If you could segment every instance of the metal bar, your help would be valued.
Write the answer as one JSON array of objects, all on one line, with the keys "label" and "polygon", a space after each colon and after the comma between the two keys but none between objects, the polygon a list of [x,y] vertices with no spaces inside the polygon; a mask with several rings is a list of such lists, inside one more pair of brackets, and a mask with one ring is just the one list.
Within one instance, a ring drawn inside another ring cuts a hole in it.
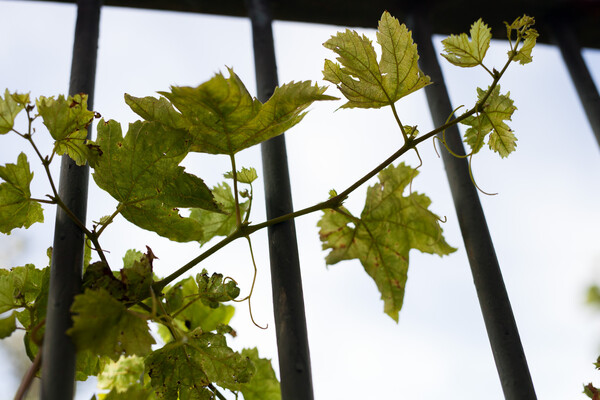
[{"label": "metal bar", "polygon": [[[455,157],[442,149],[442,155],[475,285],[486,328],[505,398],[509,400],[536,400],[536,396],[516,324],[485,218],[476,189],[470,177],[466,159]],[[443,125],[453,109],[445,85],[442,73],[431,38],[432,34],[427,20],[420,13],[416,13],[409,18],[409,24],[419,48],[421,68],[428,74],[435,83],[426,87],[426,95],[435,126]],[[456,153],[464,155],[465,151],[458,128],[455,126],[447,131],[445,137],[449,147]]]},{"label": "metal bar", "polygon": [[[66,331],[72,324],[70,309],[74,296],[81,292],[81,286],[84,243],[83,231],[59,208],[56,217],[49,294],[43,347],[41,400],[59,400],[72,399],[74,394],[76,350]],[[79,0],[78,5],[74,42],[69,94],[88,93],[88,107],[92,110],[94,92],[101,0]],[[63,201],[83,224],[86,219],[89,169],[87,165],[79,167],[66,155],[62,157],[59,187],[59,194]],[[92,137],[88,128],[88,138]]]},{"label": "metal bar", "polygon": [[600,146],[600,96],[597,88],[583,58],[580,46],[575,34],[570,20],[563,15],[555,15],[550,19],[549,30],[555,42],[558,46],[569,72],[597,141]]},{"label": "metal bar", "polygon": [[[268,227],[272,287],[282,395],[282,400],[313,400],[313,391],[308,340],[300,267],[294,220]],[[278,83],[270,10],[267,0],[247,0],[246,4],[252,25],[256,77],[259,101],[265,102],[272,94]],[[269,219],[292,212],[293,208],[284,135],[281,135],[261,144],[267,216]]]}]

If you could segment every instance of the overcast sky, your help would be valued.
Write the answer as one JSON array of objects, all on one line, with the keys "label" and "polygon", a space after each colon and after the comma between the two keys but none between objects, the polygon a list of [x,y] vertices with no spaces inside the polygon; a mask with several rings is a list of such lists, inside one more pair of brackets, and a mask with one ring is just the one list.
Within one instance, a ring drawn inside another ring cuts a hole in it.
[{"label": "overcast sky", "polygon": [[[600,153],[557,48],[538,44],[532,65],[512,65],[501,83],[502,92],[509,90],[517,108],[510,125],[519,139],[516,153],[503,160],[485,148],[472,164],[479,187],[499,195],[481,197],[539,399],[551,400],[584,398],[581,384],[600,380],[592,365],[600,351],[600,316],[585,306],[586,286],[600,282],[599,209]],[[347,261],[326,269],[316,227],[320,215],[303,216],[297,223],[316,399],[396,398],[401,399],[503,399],[484,327],[443,166],[429,142],[420,149],[424,164],[412,190],[425,193],[434,201],[430,209],[448,220],[443,226],[446,240],[460,250],[446,258],[412,252],[405,300],[398,324],[384,314],[379,292],[358,261]],[[255,93],[250,24],[244,19],[104,7],[102,13],[94,108],[105,118],[127,123],[137,119],[123,102],[123,92],[142,97],[175,85],[198,85],[230,65],[243,80],[251,93]],[[401,136],[389,110],[335,110],[341,103],[315,104],[303,122],[286,134],[295,208],[300,209],[325,199],[331,187],[342,191],[401,145]],[[68,86],[76,7],[43,3],[1,1],[0,6],[0,35],[3,45],[0,66],[0,89],[50,96],[67,92]],[[276,22],[274,28],[280,82],[321,79],[322,60],[335,56],[321,46],[340,27]],[[253,304],[255,320],[270,327],[264,332],[251,324],[245,304],[239,305],[232,324],[239,334],[230,344],[236,349],[255,346],[277,366],[266,231],[252,236],[259,269]],[[197,244],[174,244],[154,234],[141,232],[121,218],[106,233],[102,243],[115,267],[127,248],[143,250],[148,244],[157,256],[156,273],[163,276],[200,253]],[[0,238],[0,261],[5,268],[31,262],[42,268],[47,264],[46,248],[52,244],[54,210],[46,206],[46,223]],[[221,251],[191,272],[198,273],[202,267],[234,277],[246,294],[253,274],[245,242],[232,244],[233,252]],[[462,70],[442,62],[453,105],[473,105],[477,86],[486,87],[491,82],[485,72]],[[26,150],[35,173],[33,196],[42,197],[49,190],[30,150],[23,141],[5,134],[0,140],[0,162],[15,162],[18,152]],[[423,92],[404,98],[397,104],[402,121],[425,132],[433,128]],[[192,155],[183,164],[213,187],[229,167],[227,156]],[[113,212],[116,202],[92,186],[87,221],[95,220]],[[507,43],[494,41],[485,64],[501,68],[506,57]],[[236,159],[239,166],[254,166],[262,176],[259,147],[244,150]],[[252,221],[261,222],[265,218],[261,178],[256,184]],[[600,52],[586,50],[584,54],[596,82],[600,82]],[[350,197],[346,206],[357,215],[364,201],[365,186]],[[0,376],[10,377],[11,362],[1,351]],[[4,390],[16,391],[16,381],[2,383]],[[80,390],[78,398],[89,399],[89,386]],[[520,12],[516,10],[504,18],[512,21]],[[49,149],[40,129],[40,145]],[[374,39],[374,30],[360,30]],[[414,156],[403,160],[417,166]],[[337,95],[334,87],[327,93]]]}]

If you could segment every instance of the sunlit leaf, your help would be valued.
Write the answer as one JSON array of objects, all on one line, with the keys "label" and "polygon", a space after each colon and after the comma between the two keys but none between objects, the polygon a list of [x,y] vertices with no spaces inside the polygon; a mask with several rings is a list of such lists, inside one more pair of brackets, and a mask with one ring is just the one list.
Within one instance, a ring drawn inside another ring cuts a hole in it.
[{"label": "sunlit leaf", "polygon": [[[237,178],[239,182],[243,183],[250,184],[255,180],[259,177],[258,176],[255,168],[247,168],[243,167],[241,171],[237,171]],[[224,175],[225,178],[229,179],[233,179],[233,175],[232,171],[230,171],[225,174]]]},{"label": "sunlit leaf", "polygon": [[24,108],[24,104],[20,104],[15,100],[14,95],[12,95],[6,88],[4,98],[0,95],[0,134],[5,134],[11,131],[14,125],[14,121],[16,117]]},{"label": "sunlit leaf", "polygon": [[[518,49],[513,60],[519,62],[523,65],[532,62],[532,51],[535,46],[537,38],[539,35],[535,29],[531,28],[535,23],[534,18],[524,15],[525,16],[517,18],[512,24],[505,23],[507,30],[507,35],[512,44],[512,32],[516,30],[517,37],[521,39],[522,43]],[[511,50],[507,53],[510,57],[515,51]]]},{"label": "sunlit leaf", "polygon": [[103,389],[110,390],[114,389],[119,392],[124,392],[138,381],[144,372],[144,358],[133,355],[134,356],[121,356],[116,362],[114,361],[109,362],[104,368],[102,372],[98,377],[98,388]]},{"label": "sunlit leaf", "polygon": [[332,249],[326,258],[326,262],[331,265],[343,260],[359,259],[368,274],[374,279],[384,301],[384,311],[396,321],[403,302],[408,268],[409,252],[412,248],[427,253],[445,255],[455,251],[444,239],[439,224],[439,218],[428,209],[431,202],[427,196],[413,192],[404,197],[403,192],[418,172],[402,163],[398,167],[390,166],[378,174],[380,182],[368,188],[366,203],[359,219],[354,217],[343,207],[338,210],[326,210],[318,225],[320,229],[319,233],[324,249]]},{"label": "sunlit leaf", "polygon": [[491,29],[480,19],[471,25],[470,34],[470,38],[464,33],[457,35],[451,35],[442,41],[445,53],[441,53],[450,63],[462,67],[473,67],[478,65],[482,65],[483,60],[490,45],[491,36]]},{"label": "sunlit leaf", "polygon": [[8,234],[15,228],[19,228],[23,227],[28,228],[35,222],[44,222],[42,206],[38,202],[31,200],[30,184],[33,178],[33,174],[30,170],[26,155],[20,152],[16,164],[7,164],[0,167],[0,179],[5,180],[0,185],[0,232]]},{"label": "sunlit leaf", "polygon": [[[461,123],[470,126],[465,133],[465,141],[471,148],[473,154],[477,153],[481,148],[485,142],[485,138],[489,133],[488,142],[489,148],[500,154],[501,157],[506,157],[515,150],[517,140],[511,129],[504,121],[511,120],[512,115],[516,108],[510,98],[510,91],[505,95],[500,95],[500,87],[498,84],[487,99],[482,112],[476,115],[470,116],[464,119]],[[487,92],[478,87],[478,101],[482,101]]]},{"label": "sunlit leaf", "polygon": [[90,157],[90,151],[98,152],[97,148],[88,146],[86,141],[88,128],[95,116],[95,112],[87,110],[87,100],[88,96],[85,94],[78,94],[65,98],[62,94],[56,99],[53,97],[46,97],[42,96],[37,99],[37,109],[52,137],[56,140],[55,145],[55,152],[60,155],[67,154],[79,165],[83,165]]},{"label": "sunlit leaf", "polygon": [[[192,137],[192,151],[231,155],[278,135],[284,132],[299,122],[305,114],[304,110],[315,101],[336,99],[323,94],[326,88],[313,85],[309,82],[292,82],[276,88],[271,98],[264,104],[252,98],[242,82],[233,70],[229,69],[230,78],[226,78],[220,73],[208,81],[195,88],[191,87],[172,87],[170,92],[158,92],[169,100],[183,116],[185,122],[177,122],[175,126],[186,126]],[[146,112],[143,116],[148,115],[152,118],[166,121],[166,117],[159,117],[157,113]],[[167,107],[162,102],[160,107]]]},{"label": "sunlit leaf", "polygon": [[323,73],[324,79],[337,85],[341,92],[349,100],[341,108],[349,108],[355,107],[366,108],[378,108],[395,103],[399,99],[422,88],[430,83],[430,78],[419,69],[417,47],[405,25],[400,23],[386,11],[381,18],[377,35],[377,42],[381,45],[382,53],[379,63],[371,42],[365,35],[361,36],[355,31],[339,32],[324,43],[324,46],[338,54],[337,60],[340,65],[326,59]]}]

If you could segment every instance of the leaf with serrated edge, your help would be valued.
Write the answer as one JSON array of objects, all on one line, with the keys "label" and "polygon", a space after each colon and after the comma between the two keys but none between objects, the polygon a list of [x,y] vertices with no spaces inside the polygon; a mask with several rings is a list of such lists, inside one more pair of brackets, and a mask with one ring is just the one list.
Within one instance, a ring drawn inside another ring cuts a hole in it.
[{"label": "leaf with serrated edge", "polygon": [[446,243],[437,216],[428,210],[431,201],[426,195],[413,193],[403,197],[403,192],[418,172],[402,163],[398,167],[390,166],[378,174],[380,182],[368,188],[366,202],[360,220],[351,216],[347,210],[341,207],[340,212],[327,209],[318,224],[323,248],[333,250],[326,256],[326,263],[330,265],[345,260],[356,258],[360,260],[367,273],[374,279],[384,301],[384,311],[396,321],[403,302],[408,267],[409,253],[410,249],[417,249],[422,252],[441,255],[446,255],[456,250]]},{"label": "leaf with serrated edge", "polygon": [[123,137],[120,124],[114,121],[101,121],[98,127],[98,137],[97,142],[103,152],[92,165],[94,169],[93,177],[97,184],[121,203],[122,216],[137,225],[177,241],[187,241],[198,240],[202,234],[202,226],[192,219],[180,217],[177,207],[196,207],[216,211],[220,211],[209,189],[200,178],[185,172],[179,164],[186,156],[190,148],[190,136],[185,132],[168,129],[165,125],[154,122],[144,122],[138,121],[130,125],[127,134]]},{"label": "leaf with serrated edge", "polygon": [[377,62],[375,51],[370,40],[354,31],[339,32],[324,43],[325,47],[337,53],[340,65],[326,59],[323,73],[324,79],[337,85],[340,90],[349,101],[340,108],[378,108],[395,103],[399,99],[430,84],[430,78],[419,69],[417,47],[405,25],[400,23],[386,11],[381,18],[377,35],[377,42],[381,45],[382,51],[381,60]]},{"label": "leaf with serrated edge", "polygon": [[150,354],[145,360],[146,370],[151,379],[151,384],[159,398],[176,400],[183,393],[187,394],[191,391],[201,390],[212,383],[224,388],[232,390],[239,390],[241,385],[249,381],[254,373],[254,364],[248,359],[228,348],[224,335],[209,333],[202,333],[198,330],[189,334],[184,340],[170,343]]},{"label": "leaf with serrated edge", "polygon": [[452,64],[462,67],[473,67],[482,64],[483,60],[490,45],[491,36],[491,29],[480,19],[471,25],[470,34],[470,38],[464,33],[457,35],[451,35],[442,41],[446,54],[442,53],[442,56],[446,58]]},{"label": "leaf with serrated edge", "polygon": [[4,166],[0,166],[0,178],[6,182],[0,183],[0,232],[8,234],[14,229],[23,227],[29,228],[34,222],[44,222],[42,207],[38,202],[31,200],[30,184],[33,178],[33,174],[30,170],[26,155],[20,152],[16,164],[7,164]]},{"label": "leaf with serrated edge", "polygon": [[[498,84],[494,89],[486,101],[482,113],[465,118],[461,123],[470,126],[465,133],[465,140],[472,150],[473,154],[477,153],[481,148],[485,142],[485,137],[489,134],[488,144],[491,149],[499,154],[502,158],[506,157],[515,150],[517,140],[513,132],[504,121],[511,120],[512,115],[516,108],[510,98],[510,91],[505,95],[500,95],[500,87]],[[478,97],[479,102],[483,99],[487,92],[477,87]]]},{"label": "leaf with serrated edge", "polygon": [[241,391],[244,397],[244,400],[281,400],[281,393],[280,384],[277,379],[270,360],[259,358],[258,349],[254,348],[252,349],[245,349],[242,351],[242,355],[249,358],[253,362],[256,367],[256,372],[250,382],[246,383],[241,386]]},{"label": "leaf with serrated edge", "polygon": [[246,88],[237,75],[229,68],[230,78],[225,78],[220,72],[208,81],[195,88],[189,87],[171,87],[171,92],[158,92],[164,96],[179,110],[185,121],[185,125],[193,138],[191,150],[203,153],[232,155],[244,149],[265,141],[282,133],[298,123],[305,114],[304,110],[315,101],[337,99],[323,94],[327,88],[313,85],[309,82],[292,82],[276,88],[270,99],[264,104],[250,96]]},{"label": "leaf with serrated edge", "polygon": [[[231,188],[227,183],[223,182],[212,188],[212,192],[216,201],[219,203],[222,213],[217,213],[195,208],[191,210],[190,218],[196,221],[202,226],[203,232],[201,237],[197,239],[202,246],[217,236],[228,236],[234,232],[237,228],[237,224],[235,206],[235,200]],[[249,207],[249,200],[239,204],[242,219],[244,219]]]},{"label": "leaf with serrated edge", "polygon": [[143,356],[151,352],[151,345],[156,343],[149,332],[149,328],[145,318],[126,309],[123,303],[115,299],[104,289],[93,291],[88,289],[83,294],[77,295],[71,308],[73,314],[73,326],[66,332],[71,336],[79,351],[89,349],[97,354],[107,356],[114,360],[118,360],[121,355],[138,355]]},{"label": "leaf with serrated edge", "polygon": [[[241,171],[237,171],[236,175],[239,182],[243,183],[250,184],[258,178],[258,176],[255,168],[247,168],[243,167]],[[232,171],[228,171],[228,172],[224,174],[224,177],[228,179],[233,179],[233,175]]]},{"label": "leaf with serrated edge", "polygon": [[90,158],[90,153],[94,148],[86,146],[87,130],[95,115],[94,112],[87,109],[87,100],[88,96],[85,94],[77,94],[66,98],[61,94],[57,99],[42,96],[36,100],[38,111],[52,137],[56,140],[54,150],[59,155],[67,154],[79,165],[84,165],[86,161]]},{"label": "leaf with serrated edge", "polygon": [[6,89],[4,98],[0,97],[0,134],[5,134],[11,131],[14,125],[14,121],[16,117],[24,108],[24,104],[19,104],[15,99],[13,95]]}]

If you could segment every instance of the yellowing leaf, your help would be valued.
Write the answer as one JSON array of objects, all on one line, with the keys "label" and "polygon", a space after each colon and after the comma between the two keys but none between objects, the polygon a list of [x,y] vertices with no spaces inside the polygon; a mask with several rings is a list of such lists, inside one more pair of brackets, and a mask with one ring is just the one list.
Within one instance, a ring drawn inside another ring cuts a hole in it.
[{"label": "yellowing leaf", "polygon": [[202,235],[202,226],[192,219],[181,217],[178,212],[178,207],[195,207],[216,211],[220,211],[209,189],[200,178],[185,172],[179,164],[189,152],[191,139],[185,131],[171,129],[160,123],[138,121],[130,125],[127,134],[123,137],[120,124],[114,121],[100,121],[97,142],[103,153],[90,163],[94,169],[93,177],[97,184],[121,203],[122,216],[142,228],[154,231],[161,235],[177,241],[188,241],[199,240]]},{"label": "yellowing leaf", "polygon": [[104,289],[92,290],[87,289],[83,294],[77,295],[71,308],[73,314],[73,325],[67,332],[71,337],[79,350],[90,350],[96,354],[107,356],[114,360],[118,360],[121,355],[138,355],[143,356],[151,352],[151,345],[156,343],[149,332],[149,328],[146,319],[142,316],[126,309],[125,305],[114,298]]},{"label": "yellowing leaf", "polygon": [[30,170],[26,155],[20,152],[16,164],[7,164],[4,166],[0,166],[0,178],[6,182],[0,183],[0,232],[8,234],[15,228],[23,227],[28,228],[35,222],[43,222],[43,211],[41,206],[38,202],[31,200],[30,184],[33,178],[33,174]]},{"label": "yellowing leaf", "polygon": [[371,42],[366,36],[361,36],[355,31],[339,32],[324,43],[324,46],[338,54],[337,59],[342,66],[326,59],[323,73],[324,79],[336,84],[348,101],[341,108],[378,108],[395,103],[399,99],[431,83],[429,78],[419,69],[417,47],[412,40],[412,36],[404,24],[400,25],[397,19],[393,17],[386,11],[381,18],[377,35],[377,42],[381,45],[382,55],[379,63]]},{"label": "yellowing leaf", "polygon": [[0,97],[0,134],[5,134],[11,131],[14,125],[14,121],[19,112],[24,109],[24,104],[21,104],[15,100],[14,96],[6,88],[4,98]]},{"label": "yellowing leaf", "polygon": [[119,392],[124,392],[138,381],[144,372],[144,363],[143,358],[134,355],[132,356],[121,356],[116,362],[112,361],[106,364],[102,372],[98,377],[98,388],[109,390],[114,389]]},{"label": "yellowing leaf", "polygon": [[52,137],[56,140],[55,145],[55,150],[58,155],[68,154],[78,165],[83,165],[91,156],[90,152],[97,152],[96,148],[88,146],[86,142],[87,134],[87,129],[93,120],[95,113],[87,109],[87,95],[83,94],[77,94],[66,99],[61,95],[57,98],[41,96],[37,101],[37,109]]},{"label": "yellowing leaf", "polygon": [[359,259],[366,271],[374,280],[384,301],[384,311],[398,322],[398,314],[402,306],[408,269],[409,251],[413,248],[430,254],[446,255],[456,250],[448,245],[442,235],[437,216],[428,210],[431,201],[426,195],[414,193],[404,196],[403,192],[418,172],[402,163],[398,167],[390,166],[378,174],[380,182],[368,188],[366,203],[360,219],[352,216],[346,209],[342,208],[338,211],[327,209],[317,225],[321,228],[319,232],[324,249],[332,249],[326,258],[326,263],[330,265],[343,260]]},{"label": "yellowing leaf", "polygon": [[254,365],[249,359],[235,352],[228,347],[224,336],[220,334],[206,333],[196,330],[183,340],[166,344],[163,348],[156,350],[145,359],[146,370],[151,379],[151,384],[159,398],[170,400],[175,400],[179,398],[201,398],[208,385],[212,383],[231,390],[239,390],[241,384],[249,381],[254,373]]},{"label": "yellowing leaf", "polygon": [[462,67],[473,67],[482,64],[483,60],[490,45],[491,36],[491,29],[480,19],[471,26],[470,33],[470,38],[464,33],[457,35],[452,35],[442,41],[446,54],[442,54],[448,61],[455,65]]},{"label": "yellowing leaf", "polygon": [[[500,87],[498,84],[487,99],[482,112],[480,114],[468,117],[460,123],[470,126],[465,133],[465,140],[471,148],[473,154],[477,153],[481,148],[485,142],[485,137],[489,134],[488,146],[494,151],[500,154],[501,157],[507,157],[511,152],[515,150],[517,140],[511,129],[506,125],[505,120],[511,120],[511,117],[516,108],[510,98],[510,91],[505,95],[500,95]],[[482,101],[487,92],[478,87],[478,101]]]},{"label": "yellowing leaf", "polygon": [[309,82],[292,82],[276,88],[271,98],[264,104],[250,96],[246,88],[237,75],[229,68],[230,77],[226,78],[220,73],[208,81],[195,88],[191,87],[171,87],[171,92],[158,92],[169,100],[181,114],[177,113],[164,102],[160,100],[138,99],[132,109],[144,118],[166,124],[173,128],[186,129],[192,137],[191,150],[203,153],[232,155],[242,150],[267,140],[282,133],[299,122],[306,115],[303,111],[315,101],[336,99],[323,94],[326,88],[313,85]]}]

